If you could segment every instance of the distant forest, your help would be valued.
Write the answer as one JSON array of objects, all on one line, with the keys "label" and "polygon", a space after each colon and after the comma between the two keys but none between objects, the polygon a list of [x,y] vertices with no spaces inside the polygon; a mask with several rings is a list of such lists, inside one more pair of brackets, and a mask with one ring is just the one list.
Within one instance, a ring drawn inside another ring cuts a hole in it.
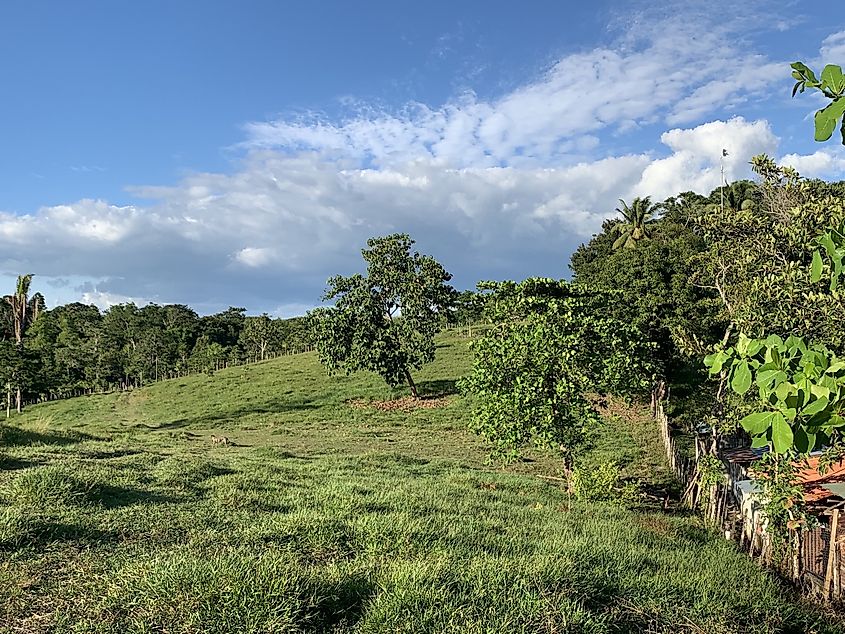
[{"label": "distant forest", "polygon": [[[102,313],[96,306],[73,303],[45,311],[43,298],[36,294],[32,298],[20,297],[28,306],[25,317],[23,345],[16,351],[15,320],[10,314],[4,320],[0,353],[7,375],[11,369],[24,387],[24,399],[58,397],[82,392],[135,387],[157,380],[181,376],[193,372],[213,371],[228,365],[260,360],[283,353],[302,350],[310,345],[304,318],[274,319],[265,314],[257,317],[246,316],[244,308],[231,308],[213,315],[201,316],[185,305],[148,305],[139,307],[132,303],[113,306]],[[12,312],[9,308],[11,296],[6,301],[6,313]]]},{"label": "distant forest", "polygon": [[[259,361],[281,355],[310,350],[313,343],[307,317],[272,318],[268,315],[246,316],[246,309],[233,307],[213,315],[201,316],[187,306],[179,304],[137,306],[132,303],[116,305],[104,311],[92,305],[72,303],[46,310],[44,297],[38,293],[30,294],[31,275],[20,276],[14,293],[4,296],[0,302],[0,376],[3,405],[18,408],[27,402],[60,398],[94,392],[138,387],[155,381],[203,372],[211,372],[228,366]],[[451,312],[447,321],[464,323],[478,316],[470,309]],[[471,305],[474,292],[458,295],[457,306]]]}]

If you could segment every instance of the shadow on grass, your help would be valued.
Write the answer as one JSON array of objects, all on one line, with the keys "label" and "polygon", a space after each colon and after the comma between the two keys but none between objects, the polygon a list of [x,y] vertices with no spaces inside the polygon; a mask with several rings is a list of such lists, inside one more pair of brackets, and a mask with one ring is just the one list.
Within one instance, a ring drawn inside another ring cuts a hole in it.
[{"label": "shadow on grass", "polygon": [[317,593],[320,599],[312,625],[317,632],[330,632],[351,630],[353,626],[363,619],[367,606],[378,590],[378,586],[363,573],[356,573],[333,582],[325,581],[318,584]]},{"label": "shadow on grass", "polygon": [[457,381],[449,379],[447,380],[440,380],[420,381],[417,385],[419,393],[421,397],[437,397],[458,394]]},{"label": "shadow on grass", "polygon": [[0,551],[13,551],[23,547],[33,547],[41,549],[51,544],[62,543],[76,543],[98,545],[118,542],[121,536],[116,532],[97,529],[80,525],[38,518],[26,520],[20,527],[16,535],[10,535],[7,539],[0,541]]},{"label": "shadow on grass", "polygon": [[108,440],[80,432],[38,432],[8,425],[0,425],[0,446],[62,445],[74,444],[89,440]]},{"label": "shadow on grass", "polygon": [[43,461],[33,460],[24,460],[0,454],[0,471],[8,471],[24,469],[36,466],[43,464]]},{"label": "shadow on grass", "polygon": [[140,450],[136,449],[117,449],[109,451],[102,450],[80,451],[79,453],[79,457],[93,459],[108,459],[134,455],[144,453]]},{"label": "shadow on grass", "polygon": [[198,416],[182,418],[158,424],[137,423],[134,427],[144,428],[154,430],[169,430],[193,427],[217,427],[221,422],[236,420],[242,417],[257,414],[282,414],[321,409],[322,405],[313,403],[309,401],[303,402],[292,402],[278,399],[272,401],[260,403],[253,403],[249,405],[227,410],[223,410]]},{"label": "shadow on grass", "polygon": [[185,499],[167,495],[162,495],[144,490],[97,483],[88,490],[85,495],[86,500],[108,509],[116,508],[140,504],[144,505],[153,504],[164,504],[181,502]]}]

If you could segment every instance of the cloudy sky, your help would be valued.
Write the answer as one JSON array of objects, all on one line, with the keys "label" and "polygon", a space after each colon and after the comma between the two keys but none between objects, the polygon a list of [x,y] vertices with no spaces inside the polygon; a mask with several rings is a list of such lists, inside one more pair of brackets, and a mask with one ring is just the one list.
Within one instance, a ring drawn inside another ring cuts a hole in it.
[{"label": "cloudy sky", "polygon": [[120,301],[189,303],[202,314],[235,305],[285,316],[299,314],[316,304],[328,276],[360,270],[360,250],[368,237],[406,231],[453,273],[456,287],[472,288],[477,280],[567,275],[568,255],[612,214],[618,199],[648,194],[659,199],[688,189],[707,193],[718,185],[721,148],[728,149],[727,179],[747,177],[749,158],[764,151],[810,175],[842,180],[845,156],[836,142],[820,145],[812,142],[812,112],[822,103],[810,94],[790,100],[789,61],[845,64],[845,20],[829,1],[666,2],[526,0],[328,2],[108,0],[67,2],[5,1],[0,7],[0,282],[9,290],[17,273],[32,272],[49,305],[79,300],[104,306]]}]

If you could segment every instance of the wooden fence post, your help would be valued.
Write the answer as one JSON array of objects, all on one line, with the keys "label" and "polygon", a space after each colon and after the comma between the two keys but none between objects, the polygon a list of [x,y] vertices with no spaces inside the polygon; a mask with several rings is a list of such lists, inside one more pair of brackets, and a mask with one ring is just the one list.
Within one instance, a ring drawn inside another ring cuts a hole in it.
[{"label": "wooden fence post", "polygon": [[823,590],[824,597],[829,600],[831,595],[831,585],[833,578],[836,550],[836,539],[838,528],[838,523],[839,509],[834,509],[831,522],[830,535],[828,549],[828,558]]}]

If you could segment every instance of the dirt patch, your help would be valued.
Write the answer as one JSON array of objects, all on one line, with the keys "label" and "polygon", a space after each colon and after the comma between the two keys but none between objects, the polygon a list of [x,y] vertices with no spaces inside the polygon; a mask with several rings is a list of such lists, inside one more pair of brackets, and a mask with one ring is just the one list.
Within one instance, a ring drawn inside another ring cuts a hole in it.
[{"label": "dirt patch", "polygon": [[420,409],[434,409],[444,407],[450,404],[452,399],[445,396],[426,396],[418,398],[409,396],[396,399],[383,401],[377,400],[355,399],[347,401],[347,404],[358,409],[372,409],[384,411],[404,411],[408,412]]}]

